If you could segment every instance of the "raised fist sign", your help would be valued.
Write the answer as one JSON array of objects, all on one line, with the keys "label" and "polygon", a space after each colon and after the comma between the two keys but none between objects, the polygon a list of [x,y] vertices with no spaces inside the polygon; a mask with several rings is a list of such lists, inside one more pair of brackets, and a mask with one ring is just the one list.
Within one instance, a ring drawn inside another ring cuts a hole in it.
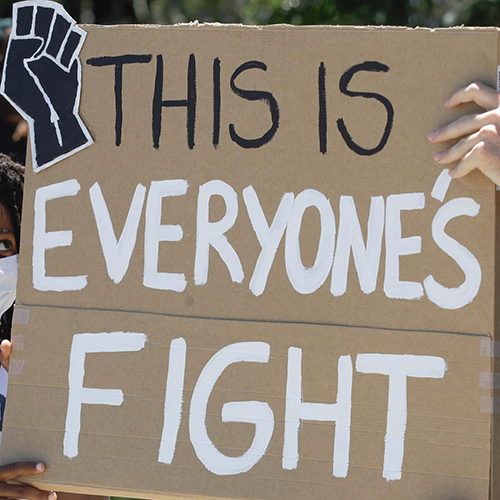
[{"label": "raised fist sign", "polygon": [[78,114],[81,88],[81,66],[79,54],[87,33],[76,26],[75,22],[58,3],[48,1],[23,1],[13,5],[13,25],[8,47],[0,91],[29,123],[33,165],[35,172],[41,170],[92,144],[92,137]]}]

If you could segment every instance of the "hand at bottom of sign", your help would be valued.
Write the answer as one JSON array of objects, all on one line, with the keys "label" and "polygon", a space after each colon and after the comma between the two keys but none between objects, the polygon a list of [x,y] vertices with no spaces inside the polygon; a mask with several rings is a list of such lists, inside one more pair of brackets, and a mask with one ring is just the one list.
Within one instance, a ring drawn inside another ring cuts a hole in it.
[{"label": "hand at bottom of sign", "polygon": [[31,462],[18,462],[0,466],[0,498],[9,498],[33,500],[57,500],[56,493],[49,491],[43,491],[28,485],[21,483],[13,484],[9,481],[14,481],[21,476],[30,476],[42,473],[45,469],[45,465],[41,463]]},{"label": "hand at bottom of sign", "polygon": [[459,165],[449,171],[451,178],[461,178],[475,169],[480,170],[496,184],[500,186],[500,95],[492,88],[480,83],[473,83],[452,94],[445,104],[447,108],[453,108],[465,103],[474,102],[487,111],[463,116],[457,120],[430,133],[428,138],[431,142],[437,143],[460,138],[462,139],[451,148],[437,153],[434,158],[439,164],[447,165],[459,160]]}]

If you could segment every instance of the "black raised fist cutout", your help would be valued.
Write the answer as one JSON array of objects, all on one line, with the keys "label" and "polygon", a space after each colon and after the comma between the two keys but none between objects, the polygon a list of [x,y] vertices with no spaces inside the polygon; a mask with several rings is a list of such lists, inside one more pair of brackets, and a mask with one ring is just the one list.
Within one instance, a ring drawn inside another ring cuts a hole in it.
[{"label": "black raised fist cutout", "polygon": [[76,26],[75,22],[58,3],[47,1],[25,1],[14,4],[12,33],[9,42],[0,91],[29,123],[33,162],[33,167],[36,172],[93,143],[89,132],[78,114],[81,88],[81,68],[79,54],[87,33]]}]

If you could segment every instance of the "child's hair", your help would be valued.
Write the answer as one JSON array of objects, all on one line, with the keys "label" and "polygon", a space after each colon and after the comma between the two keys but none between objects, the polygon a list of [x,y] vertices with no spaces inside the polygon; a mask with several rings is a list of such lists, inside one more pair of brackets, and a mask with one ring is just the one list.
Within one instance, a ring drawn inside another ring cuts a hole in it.
[{"label": "child's hair", "polygon": [[[20,244],[20,228],[21,222],[24,181],[25,168],[21,165],[15,162],[5,155],[0,153],[0,204],[9,212],[13,227],[18,249]],[[13,306],[0,318],[0,337],[3,339],[10,339],[10,334],[13,311]]]}]

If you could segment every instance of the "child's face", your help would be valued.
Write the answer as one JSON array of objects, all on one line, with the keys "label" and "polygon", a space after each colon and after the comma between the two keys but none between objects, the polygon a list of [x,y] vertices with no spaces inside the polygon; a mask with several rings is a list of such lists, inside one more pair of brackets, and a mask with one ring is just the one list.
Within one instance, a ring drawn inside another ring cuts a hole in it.
[{"label": "child's face", "polygon": [[8,210],[0,203],[0,259],[14,255],[18,253],[18,250],[12,222]]}]

